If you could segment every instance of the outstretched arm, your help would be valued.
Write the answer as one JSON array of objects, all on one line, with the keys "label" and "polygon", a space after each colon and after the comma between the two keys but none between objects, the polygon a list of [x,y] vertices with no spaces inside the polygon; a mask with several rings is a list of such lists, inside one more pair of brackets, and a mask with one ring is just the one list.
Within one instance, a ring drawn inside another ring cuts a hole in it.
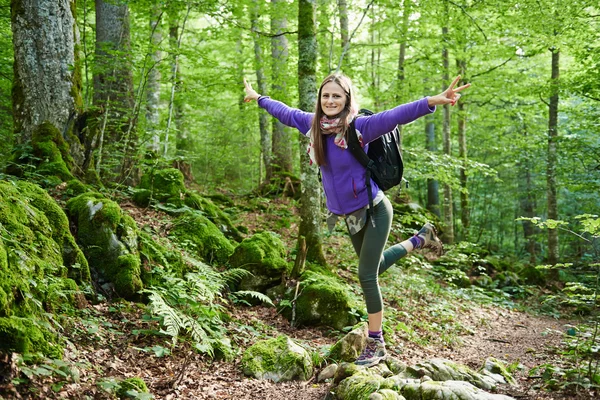
[{"label": "outstretched arm", "polygon": [[458,75],[453,81],[447,89],[441,93],[437,95],[428,97],[428,104],[430,107],[440,105],[451,104],[453,107],[461,96],[459,92],[469,87],[470,83],[464,85],[456,88],[454,87],[458,82],[462,76]]},{"label": "outstretched arm", "polygon": [[254,100],[258,101],[258,105],[285,125],[298,129],[302,134],[306,135],[310,129],[313,117],[313,113],[308,113],[295,108],[290,107],[283,103],[258,94],[244,78],[244,82],[246,94],[244,98],[244,102],[249,102]]}]

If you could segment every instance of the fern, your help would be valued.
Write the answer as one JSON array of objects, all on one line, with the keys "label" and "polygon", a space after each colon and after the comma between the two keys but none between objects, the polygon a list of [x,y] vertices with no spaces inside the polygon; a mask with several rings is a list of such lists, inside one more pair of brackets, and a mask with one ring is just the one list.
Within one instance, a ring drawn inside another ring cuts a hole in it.
[{"label": "fern", "polygon": [[243,301],[244,296],[245,297],[249,297],[260,301],[263,303],[267,304],[267,305],[275,307],[275,306],[270,298],[264,294],[259,292],[253,291],[249,291],[245,290],[247,291],[240,291],[232,292],[231,295],[235,300],[239,301]]}]

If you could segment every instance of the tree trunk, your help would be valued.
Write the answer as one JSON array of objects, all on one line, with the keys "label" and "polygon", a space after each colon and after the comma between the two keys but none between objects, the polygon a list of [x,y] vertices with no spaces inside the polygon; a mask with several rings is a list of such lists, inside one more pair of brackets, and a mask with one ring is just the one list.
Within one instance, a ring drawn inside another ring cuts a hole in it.
[{"label": "tree trunk", "polygon": [[[531,164],[531,156],[528,154],[523,154],[517,161],[517,178],[519,190],[519,204],[521,214],[518,216],[523,216],[527,218],[531,218],[535,217],[536,199],[532,183]],[[522,224],[526,250],[529,255],[529,263],[534,267],[537,263],[537,247],[535,239],[536,227],[532,222],[523,219]],[[526,127],[523,127],[523,131],[522,135],[526,138],[528,136]]]},{"label": "tree trunk", "polygon": [[[444,186],[444,203],[443,201],[445,230],[444,231],[444,241],[449,244],[454,243],[453,203],[453,198],[452,189],[450,185],[446,183]],[[444,154],[451,155],[451,142],[450,119],[450,106],[447,104],[443,106],[443,146]],[[449,60],[447,44],[448,32],[448,28],[444,26],[442,29],[442,37],[443,47],[442,51],[443,73],[443,91],[449,86]]]},{"label": "tree trunk", "polygon": [[96,0],[96,62],[94,78],[94,104],[105,113],[105,125],[103,131],[102,155],[102,175],[106,180],[111,181],[128,177],[133,167],[132,152],[136,149],[135,124],[132,113],[134,106],[133,83],[130,38],[129,10],[127,4],[116,4],[102,0]]},{"label": "tree trunk", "polygon": [[[551,49],[552,55],[551,88],[551,94],[549,107],[547,169],[547,195],[548,219],[558,220],[557,195],[556,168],[557,162],[558,114],[559,88],[559,55],[560,53],[558,49]],[[558,233],[557,229],[548,229],[548,262],[553,265],[559,261]]]},{"label": "tree trunk", "polygon": [[[274,36],[271,40],[272,62],[272,84],[271,91],[273,98],[286,103],[287,99],[287,89],[286,81],[287,77],[288,43],[285,35]],[[272,150],[273,158],[272,165],[274,173],[281,172],[291,172],[292,168],[292,159],[291,138],[289,134],[286,134],[284,125],[276,119],[272,119]],[[271,31],[275,34],[279,34],[287,30],[287,19],[285,15],[286,2],[282,0],[273,0],[271,3]]]},{"label": "tree trunk", "polygon": [[75,25],[75,18],[72,12],[73,2],[68,0],[13,0],[11,4],[14,57],[13,111],[14,119],[14,127],[17,143],[22,144],[31,141],[33,130],[42,123],[48,121],[62,132],[67,125],[71,112],[80,113],[82,106],[80,72],[76,64],[75,45],[78,41]]},{"label": "tree trunk", "polygon": [[[253,34],[255,61],[255,67],[257,79],[257,89],[259,93],[263,94],[267,93],[267,88],[266,79],[264,73],[264,67],[260,39],[260,35],[257,33],[258,29],[258,17],[260,10],[260,1],[254,0],[253,6],[253,10],[251,14],[251,29]],[[268,114],[259,109],[259,125],[262,159],[265,171],[263,184],[270,182],[272,175],[272,153],[271,149],[272,143],[271,136],[268,127]]]},{"label": "tree trunk", "polygon": [[151,31],[150,58],[151,62],[149,69],[146,85],[146,120],[148,141],[147,146],[148,150],[158,155],[160,150],[159,112],[160,90],[160,82],[161,78],[159,68],[158,68],[162,55],[159,47],[162,40],[162,35],[160,29],[160,20],[162,13],[160,5],[153,5],[150,11],[149,27]]},{"label": "tree trunk", "polygon": [[[405,77],[405,67],[406,49],[408,41],[408,33],[409,21],[410,7],[412,0],[404,0],[403,5],[403,11],[402,24],[400,30],[400,43],[398,63],[396,98],[396,104],[401,104],[405,99],[404,91]],[[398,125],[399,135],[399,145],[400,153],[402,153],[403,125]]]},{"label": "tree trunk", "polygon": [[[306,240],[307,252],[307,260],[323,265],[326,263],[322,248],[321,235],[320,237],[321,217],[320,207],[321,201],[321,190],[317,172],[316,165],[310,165],[306,149],[309,143],[309,139],[304,136],[300,142],[302,188],[301,189],[301,206],[300,210],[301,218],[299,236],[304,236]],[[306,111],[313,111],[316,100],[316,70],[317,50],[315,12],[316,0],[299,0],[298,27],[298,42],[299,58],[298,62],[299,108]]]},{"label": "tree trunk", "polygon": [[[467,116],[465,103],[459,100],[457,105],[458,109],[458,120],[457,124],[458,130],[459,157],[462,161],[462,167],[460,171],[460,182],[462,190],[460,194],[462,233],[462,240],[468,240],[470,224],[470,215],[469,196],[467,190],[467,148],[466,125]],[[457,66],[463,78],[458,85],[465,85],[467,82],[464,78],[466,71],[466,62],[463,60],[457,60]]]},{"label": "tree trunk", "polygon": [[[350,65],[348,49],[349,45],[349,38],[348,15],[348,9],[346,0],[337,0],[338,7],[340,23],[341,45],[341,49],[345,54],[344,59],[347,59],[349,61],[345,65]],[[343,64],[343,59],[342,63],[339,67],[340,70],[344,71]],[[347,67],[345,68],[346,74],[350,74],[349,68]]]},{"label": "tree trunk", "polygon": [[[427,204],[426,208],[439,218],[441,215],[439,203],[439,184],[437,180],[433,179],[427,179]],[[426,116],[426,147],[428,151],[435,153],[437,149],[435,137],[435,122],[434,116],[431,114]]]}]

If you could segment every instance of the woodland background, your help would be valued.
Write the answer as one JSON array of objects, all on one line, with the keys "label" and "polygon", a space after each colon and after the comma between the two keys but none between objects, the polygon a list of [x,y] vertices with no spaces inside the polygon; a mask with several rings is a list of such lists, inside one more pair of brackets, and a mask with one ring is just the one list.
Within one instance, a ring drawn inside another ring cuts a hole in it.
[{"label": "woodland background", "polygon": [[[292,1],[50,1],[0,0],[0,168],[3,180],[15,175],[51,187],[62,182],[49,179],[32,167],[40,163],[31,156],[32,133],[46,120],[61,132],[74,159],[73,176],[108,193],[124,193],[138,184],[146,168],[162,163],[176,166],[199,192],[277,199],[283,193],[296,199],[301,219],[296,235],[307,238],[308,261],[323,265],[323,208],[317,171],[307,163],[304,140],[251,104],[243,103],[243,78],[249,79],[258,92],[304,110],[314,109],[316,85],[328,74],[338,70],[353,78],[361,106],[377,112],[444,90],[455,75],[472,84],[455,107],[439,107],[437,112],[402,128],[402,146],[408,187],[389,195],[420,204],[432,213],[447,245],[477,246],[513,265],[514,283],[524,281],[557,291],[567,288],[575,295],[576,310],[595,311],[599,265],[600,151],[600,9],[596,1],[574,0],[388,1],[384,0]],[[409,213],[398,216],[399,227],[414,222]]]}]

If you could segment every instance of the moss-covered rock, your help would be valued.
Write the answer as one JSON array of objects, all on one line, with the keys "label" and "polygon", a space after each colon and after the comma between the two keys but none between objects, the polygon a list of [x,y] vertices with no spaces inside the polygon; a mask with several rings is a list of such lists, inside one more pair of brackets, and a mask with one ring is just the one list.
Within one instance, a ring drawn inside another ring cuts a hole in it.
[{"label": "moss-covered rock", "polygon": [[149,393],[148,387],[143,379],[138,377],[123,379],[119,384],[117,389],[116,394],[119,399],[124,399],[139,398],[139,393]]},{"label": "moss-covered rock", "polygon": [[198,213],[194,212],[183,216],[174,221],[174,224],[170,234],[171,239],[183,246],[188,250],[195,254],[204,261],[210,264],[214,262],[221,263],[225,263],[234,250],[234,247],[218,228],[206,217]]},{"label": "moss-covered rock", "polygon": [[180,252],[169,249],[153,239],[148,233],[142,231],[139,235],[139,247],[141,263],[141,277],[145,286],[150,286],[160,284],[161,276],[167,272],[172,272],[176,276],[183,276],[188,269],[182,257]]},{"label": "moss-covered rock", "polygon": [[313,367],[310,355],[307,351],[285,335],[278,336],[280,337],[260,341],[248,348],[244,354],[242,360],[242,366],[244,374],[260,379],[270,380],[274,382],[284,382],[294,380],[307,380],[313,375]]},{"label": "moss-covered rock", "polygon": [[100,193],[86,193],[67,201],[67,209],[70,217],[75,223],[77,227],[77,240],[81,245],[92,269],[97,272],[100,283],[104,282],[112,282],[117,293],[121,296],[128,298],[134,298],[137,292],[142,289],[140,258],[138,250],[138,229],[132,218],[124,214],[117,203],[105,198]]},{"label": "moss-covered rock", "polygon": [[489,390],[495,388],[497,384],[495,380],[485,375],[479,373],[462,364],[458,364],[450,360],[438,359],[431,359],[407,368],[406,373],[409,377],[421,378],[425,376],[429,377],[435,381],[465,381],[470,383],[481,389]]},{"label": "moss-covered rock", "polygon": [[290,266],[285,259],[286,255],[286,250],[281,239],[275,233],[269,232],[262,232],[256,234],[249,238],[245,239],[236,247],[234,252],[229,258],[229,263],[232,268],[242,268],[251,272],[253,276],[245,279],[240,284],[240,290],[251,290],[263,292],[269,288],[276,286],[280,283],[284,274],[289,274],[290,270]]},{"label": "moss-covered rock", "polygon": [[366,345],[366,339],[368,335],[368,325],[365,323],[361,323],[331,347],[329,355],[329,358],[336,361],[352,362],[356,360]]},{"label": "moss-covered rock", "polygon": [[480,389],[468,382],[462,381],[426,381],[422,382],[414,382],[403,386],[402,391],[403,396],[408,400],[444,400],[448,399],[465,400],[515,400],[511,397],[498,394],[493,394]]},{"label": "moss-covered rock", "polygon": [[173,168],[163,168],[159,169],[153,169],[144,174],[141,179],[138,189],[145,189],[150,191],[152,198],[160,202],[164,202],[171,198],[182,198],[186,190],[183,175],[180,170]]},{"label": "moss-covered rock", "polygon": [[493,357],[489,357],[489,358],[485,360],[483,367],[481,368],[479,372],[485,375],[487,375],[501,384],[506,383],[513,385],[516,383],[515,379],[508,370],[503,362]]},{"label": "moss-covered rock", "polygon": [[[70,233],[68,220],[65,214],[55,201],[40,187],[32,183],[21,181],[16,182],[0,181],[0,316],[26,316],[39,315],[43,310],[38,306],[46,303],[50,294],[56,291],[50,286],[69,287],[75,291],[79,289],[66,279],[70,278],[78,284],[86,286],[90,284],[90,274],[87,261]],[[65,302],[65,305],[73,306],[73,303]]]},{"label": "moss-covered rock", "polygon": [[31,147],[24,146],[16,150],[13,155],[13,163],[7,172],[17,176],[22,176],[28,169],[35,170],[36,175],[54,179],[40,180],[40,183],[44,183],[48,186],[73,179],[71,171],[74,163],[69,151],[69,147],[63,138],[60,131],[49,122],[44,122],[35,128],[32,134]]},{"label": "moss-covered rock", "polygon": [[49,358],[62,358],[62,348],[56,344],[58,340],[56,337],[40,325],[33,322],[31,318],[24,318],[13,316],[0,318],[0,353],[9,353],[14,352],[27,354],[40,353]]},{"label": "moss-covered rock", "polygon": [[[306,271],[301,278],[301,293],[296,302],[296,324],[306,326],[329,326],[335,329],[341,330],[345,327],[355,325],[358,321],[359,313],[364,312],[362,309],[362,304],[349,289],[349,287],[340,280],[331,276],[310,271]],[[291,318],[291,312],[284,312],[284,316]]]},{"label": "moss-covered rock", "polygon": [[381,388],[384,378],[374,373],[367,369],[363,369],[358,372],[340,382],[340,383],[335,391],[336,394],[336,398],[346,400],[358,400],[369,399],[370,395],[377,392]]},{"label": "moss-covered rock", "polygon": [[230,218],[230,217],[209,199],[205,198],[194,192],[188,190],[184,197],[183,204],[193,209],[198,210],[216,225],[224,234],[227,237],[238,242],[244,239],[239,230],[235,227]]}]

